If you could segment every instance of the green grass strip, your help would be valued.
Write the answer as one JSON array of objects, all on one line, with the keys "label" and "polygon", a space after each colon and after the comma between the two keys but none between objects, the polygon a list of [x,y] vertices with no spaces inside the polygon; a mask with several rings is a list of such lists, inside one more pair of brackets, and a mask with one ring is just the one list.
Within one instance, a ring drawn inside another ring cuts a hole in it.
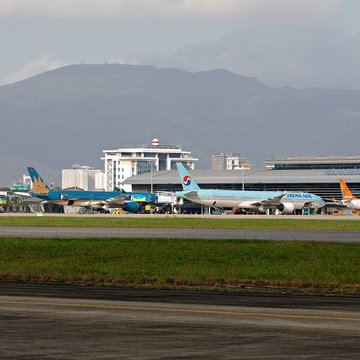
[{"label": "green grass strip", "polygon": [[236,219],[212,218],[181,218],[173,217],[157,218],[155,215],[154,218],[120,218],[93,217],[73,217],[69,216],[59,217],[36,216],[32,217],[0,216],[0,226],[50,226],[54,227],[58,226],[95,227],[129,227],[152,228],[187,228],[194,229],[198,228],[209,229],[219,228],[224,229],[250,229],[289,230],[316,230],[339,231],[360,231],[360,220],[337,220],[295,219],[246,219],[242,218]]},{"label": "green grass strip", "polygon": [[130,286],[147,285],[157,287],[168,286],[173,287],[234,288],[240,284],[256,286],[278,286],[325,289],[331,291],[360,292],[360,244],[344,244],[297,242],[280,242],[233,240],[229,241],[194,240],[136,239],[0,239],[0,280],[9,280],[49,281]]}]

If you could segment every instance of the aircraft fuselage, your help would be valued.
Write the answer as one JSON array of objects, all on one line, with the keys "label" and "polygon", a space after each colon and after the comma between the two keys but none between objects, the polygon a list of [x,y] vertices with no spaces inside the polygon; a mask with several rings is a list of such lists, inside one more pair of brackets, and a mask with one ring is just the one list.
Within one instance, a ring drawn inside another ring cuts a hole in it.
[{"label": "aircraft fuselage", "polygon": [[[294,193],[259,191],[212,190],[200,189],[194,195],[194,192],[188,191],[177,192],[176,195],[186,199],[203,205],[224,208],[258,209],[259,205],[256,203],[268,199],[280,198],[277,203],[279,205],[289,203],[293,205],[295,209],[302,209],[306,204],[310,203],[317,208],[321,208],[325,204],[321,197],[308,193]],[[273,207],[277,206],[275,201]]]}]

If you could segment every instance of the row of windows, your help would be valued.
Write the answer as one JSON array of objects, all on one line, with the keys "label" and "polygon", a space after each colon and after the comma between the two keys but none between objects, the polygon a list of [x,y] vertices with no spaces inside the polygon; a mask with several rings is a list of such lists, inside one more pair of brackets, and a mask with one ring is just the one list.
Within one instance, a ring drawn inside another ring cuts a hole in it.
[{"label": "row of windows", "polygon": [[172,158],[182,158],[180,157],[184,154],[180,153],[173,153],[169,154],[159,153],[146,153],[148,152],[143,153],[129,153],[125,152],[120,154],[122,158],[123,157],[141,157],[142,155],[146,158],[152,158],[160,156],[164,156]]},{"label": "row of windows", "polygon": [[328,170],[335,169],[360,169],[360,164],[275,164],[274,167],[275,170],[293,170],[322,169],[330,169]]}]

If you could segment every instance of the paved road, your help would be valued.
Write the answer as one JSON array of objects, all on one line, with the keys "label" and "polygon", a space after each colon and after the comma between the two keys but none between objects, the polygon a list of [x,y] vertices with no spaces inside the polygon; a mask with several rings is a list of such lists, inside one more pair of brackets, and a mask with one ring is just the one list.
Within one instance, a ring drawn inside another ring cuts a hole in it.
[{"label": "paved road", "polygon": [[0,358],[13,359],[159,359],[227,359],[255,358],[292,359],[308,358],[327,359],[358,359],[360,352],[360,316],[358,310],[321,309],[309,307],[301,308],[213,305],[156,302],[71,299],[44,297],[0,296],[0,321],[1,325],[0,348]]},{"label": "paved road", "polygon": [[[273,288],[270,294],[266,288],[240,288],[236,291],[216,291],[174,290],[125,288],[93,286],[85,286],[64,284],[50,283],[8,282],[0,282],[0,296],[37,296],[53,298],[81,299],[146,302],[210,305],[245,306],[250,307],[259,307],[317,309],[330,310],[341,310],[356,311],[360,314],[360,296],[340,296],[315,294],[307,295],[289,291],[289,289],[278,289],[283,293],[275,294]],[[286,295],[283,291],[287,290]]]},{"label": "paved road", "polygon": [[163,238],[214,239],[242,239],[277,240],[325,241],[355,243],[360,243],[360,232],[310,231],[274,230],[244,230],[222,229],[188,229],[132,228],[107,228],[63,227],[45,227],[11,226],[0,226],[0,237],[45,238],[146,238]]}]

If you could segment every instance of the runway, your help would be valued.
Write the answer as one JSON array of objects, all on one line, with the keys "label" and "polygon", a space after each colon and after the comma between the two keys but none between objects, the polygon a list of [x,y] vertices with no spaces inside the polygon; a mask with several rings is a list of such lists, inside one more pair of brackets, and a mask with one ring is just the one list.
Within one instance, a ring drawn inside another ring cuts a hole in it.
[{"label": "runway", "polygon": [[293,240],[348,243],[360,243],[360,232],[338,231],[308,231],[300,230],[296,231],[290,230],[247,230],[225,229],[179,229],[157,228],[131,228],[87,227],[44,227],[22,226],[0,226],[0,237],[5,238],[13,237],[26,238],[164,238],[209,239],[217,240],[226,239],[243,239],[266,240]]},{"label": "runway", "polygon": [[[0,321],[2,325],[2,335],[0,339],[0,357],[15,359],[158,359],[225,359],[254,358],[293,359],[306,358],[329,359],[358,359],[360,351],[360,319],[358,302],[354,301],[352,306],[345,301],[343,306],[333,305],[326,298],[324,306],[319,298],[312,304],[310,297],[299,307],[293,305],[297,302],[297,296],[287,300],[289,307],[284,303],[279,307],[274,298],[264,306],[257,302],[256,295],[252,300],[245,297],[245,304],[241,304],[242,295],[232,297],[232,305],[222,304],[206,304],[206,295],[203,300],[190,303],[175,301],[156,301],[156,292],[152,301],[124,300],[68,298],[60,297],[43,297],[40,290],[38,297],[0,295]],[[173,298],[170,291],[167,298]]]}]

